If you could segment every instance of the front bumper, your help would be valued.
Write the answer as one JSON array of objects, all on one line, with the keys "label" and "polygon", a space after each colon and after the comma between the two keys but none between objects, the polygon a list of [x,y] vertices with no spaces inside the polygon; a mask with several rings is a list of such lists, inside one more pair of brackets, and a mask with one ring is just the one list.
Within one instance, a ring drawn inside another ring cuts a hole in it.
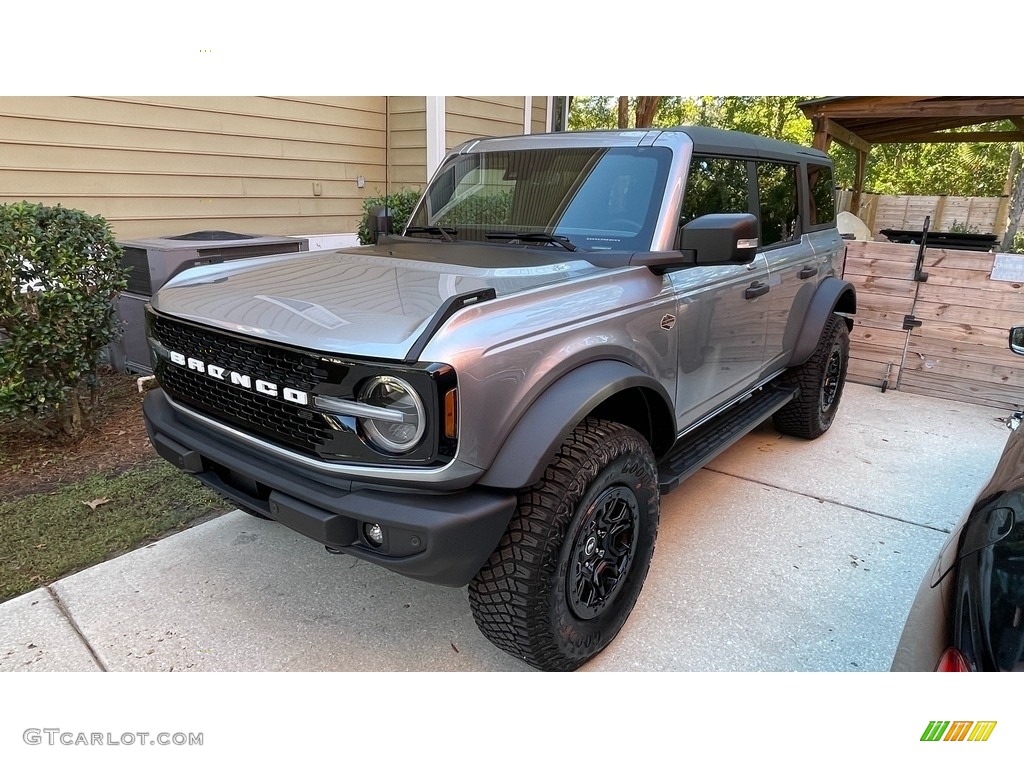
[{"label": "front bumper", "polygon": [[[144,399],[143,412],[150,439],[159,455],[240,505],[279,522],[327,546],[416,579],[449,586],[462,586],[469,582],[496,547],[516,508],[515,494],[473,487],[452,493],[380,488],[348,481],[305,467],[290,467],[285,460],[232,442],[175,411],[162,390],[154,390]],[[378,523],[385,531],[384,543],[376,547],[363,536],[363,523]]]}]

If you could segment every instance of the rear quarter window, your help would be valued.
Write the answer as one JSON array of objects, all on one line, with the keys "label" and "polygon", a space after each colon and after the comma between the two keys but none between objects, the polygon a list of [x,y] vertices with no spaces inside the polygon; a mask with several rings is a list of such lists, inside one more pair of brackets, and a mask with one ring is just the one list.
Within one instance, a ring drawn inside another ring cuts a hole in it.
[{"label": "rear quarter window", "polygon": [[835,195],[832,168],[828,166],[808,163],[806,167],[808,187],[810,198],[808,227],[823,227],[833,224],[836,216]]}]

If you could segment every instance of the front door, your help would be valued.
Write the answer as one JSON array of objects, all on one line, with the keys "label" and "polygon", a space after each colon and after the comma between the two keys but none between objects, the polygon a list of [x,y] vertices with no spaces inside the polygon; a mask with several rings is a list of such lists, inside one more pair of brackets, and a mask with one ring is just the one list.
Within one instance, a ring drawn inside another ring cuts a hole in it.
[{"label": "front door", "polygon": [[751,264],[742,266],[698,267],[680,271],[670,275],[677,294],[678,371],[677,384],[677,426],[681,432],[699,417],[735,398],[756,381],[762,371],[768,312],[767,296],[753,296],[757,291],[750,288],[767,284],[768,272],[764,257],[760,254]]},{"label": "front door", "polygon": [[[697,267],[673,273],[671,279],[677,293],[678,372],[676,406],[677,426],[680,431],[690,426],[696,419],[735,398],[758,379],[763,368],[768,312],[768,269],[764,255],[758,255],[751,264],[736,266]],[[752,212],[751,197],[755,186],[751,177],[753,164],[746,159],[695,155],[691,160],[680,218],[680,226],[706,214]]]}]

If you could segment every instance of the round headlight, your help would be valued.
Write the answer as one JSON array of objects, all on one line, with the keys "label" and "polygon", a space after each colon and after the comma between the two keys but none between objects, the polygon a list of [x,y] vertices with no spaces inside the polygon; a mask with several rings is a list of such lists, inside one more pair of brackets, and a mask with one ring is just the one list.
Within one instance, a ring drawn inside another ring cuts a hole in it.
[{"label": "round headlight", "polygon": [[365,436],[373,446],[388,453],[405,453],[415,448],[423,436],[426,428],[426,414],[422,401],[411,385],[400,379],[392,376],[377,376],[366,382],[357,399],[364,404],[389,411],[389,416],[380,418],[366,417],[358,419]]}]

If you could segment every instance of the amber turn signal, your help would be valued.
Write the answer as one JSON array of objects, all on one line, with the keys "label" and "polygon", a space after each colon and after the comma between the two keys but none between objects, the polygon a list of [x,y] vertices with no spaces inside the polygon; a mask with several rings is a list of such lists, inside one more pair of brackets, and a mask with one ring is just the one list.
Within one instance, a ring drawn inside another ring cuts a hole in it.
[{"label": "amber turn signal", "polygon": [[445,437],[453,439],[457,437],[457,389],[453,388],[446,393],[444,397],[444,427]]}]

